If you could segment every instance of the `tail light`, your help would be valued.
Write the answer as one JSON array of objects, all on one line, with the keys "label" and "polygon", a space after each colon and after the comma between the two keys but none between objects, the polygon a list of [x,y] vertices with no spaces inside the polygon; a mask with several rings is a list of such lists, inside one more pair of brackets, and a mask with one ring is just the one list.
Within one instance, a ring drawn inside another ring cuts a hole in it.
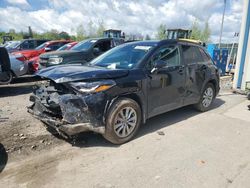
[{"label": "tail light", "polygon": [[19,53],[18,54],[14,54],[15,58],[21,61],[25,62],[27,59],[23,54]]}]

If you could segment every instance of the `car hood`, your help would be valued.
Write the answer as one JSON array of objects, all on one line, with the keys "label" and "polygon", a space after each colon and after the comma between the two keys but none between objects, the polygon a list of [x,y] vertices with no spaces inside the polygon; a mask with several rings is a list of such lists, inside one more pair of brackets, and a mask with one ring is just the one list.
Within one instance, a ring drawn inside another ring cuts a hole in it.
[{"label": "car hood", "polygon": [[40,70],[36,75],[40,76],[41,77],[50,79],[57,83],[63,83],[75,81],[89,80],[104,79],[113,79],[122,77],[127,76],[129,71],[128,70],[116,69],[110,69],[99,67],[90,66],[76,65],[62,65],[58,66],[55,66]]},{"label": "car hood", "polygon": [[63,57],[82,54],[86,53],[83,51],[65,50],[61,50],[63,51],[59,51],[49,52],[45,53],[40,56],[42,58],[58,57]]}]

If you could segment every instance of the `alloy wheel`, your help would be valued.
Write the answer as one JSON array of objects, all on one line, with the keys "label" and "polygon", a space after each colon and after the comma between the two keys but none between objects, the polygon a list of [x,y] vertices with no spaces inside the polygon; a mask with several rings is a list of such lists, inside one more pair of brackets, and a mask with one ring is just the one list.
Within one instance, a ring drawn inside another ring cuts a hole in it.
[{"label": "alloy wheel", "polygon": [[207,108],[208,107],[209,107],[212,102],[214,95],[213,89],[210,87],[208,87],[204,92],[202,101],[202,105]]},{"label": "alloy wheel", "polygon": [[115,121],[114,130],[116,135],[121,138],[124,138],[128,136],[132,133],[136,126],[137,122],[137,114],[135,110],[131,107],[126,107],[122,109],[117,113],[114,123]]}]

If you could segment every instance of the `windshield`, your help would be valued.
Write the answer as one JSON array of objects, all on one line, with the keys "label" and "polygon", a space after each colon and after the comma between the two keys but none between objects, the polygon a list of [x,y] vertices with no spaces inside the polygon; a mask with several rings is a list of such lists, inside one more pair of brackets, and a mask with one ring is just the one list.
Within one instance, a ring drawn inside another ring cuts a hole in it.
[{"label": "windshield", "polygon": [[130,69],[132,68],[141,61],[144,57],[150,50],[153,46],[154,45],[129,44],[131,45],[125,45],[119,46],[107,52],[95,59],[90,63],[90,65],[97,66],[105,67],[111,69]]},{"label": "windshield", "polygon": [[70,44],[66,44],[64,45],[55,51],[60,51],[68,49],[71,45]]},{"label": "windshield", "polygon": [[14,42],[10,42],[10,43],[6,45],[6,47],[11,48],[16,48],[20,43],[20,41],[12,41]]},{"label": "windshield", "polygon": [[44,43],[34,49],[39,50],[47,46],[48,42],[46,42]]},{"label": "windshield", "polygon": [[93,40],[95,39],[91,40],[85,40],[78,43],[78,44],[71,48],[73,50],[78,50],[79,51],[83,50],[87,50],[98,40]]}]

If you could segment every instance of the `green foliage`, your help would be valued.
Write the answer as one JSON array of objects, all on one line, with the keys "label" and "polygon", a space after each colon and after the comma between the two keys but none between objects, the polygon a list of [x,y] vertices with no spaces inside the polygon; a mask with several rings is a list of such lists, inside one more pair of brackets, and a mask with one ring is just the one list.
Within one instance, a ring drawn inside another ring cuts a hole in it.
[{"label": "green foliage", "polygon": [[145,40],[151,40],[150,36],[147,34],[146,33]]},{"label": "green foliage", "polygon": [[85,39],[86,38],[86,34],[82,24],[80,24],[76,29],[76,39],[77,41],[81,41]]},{"label": "green foliage", "polygon": [[96,37],[102,37],[103,35],[103,31],[104,33],[105,27],[103,21],[99,22],[99,24],[97,28],[96,35]]},{"label": "green foliage", "polygon": [[157,33],[156,38],[160,40],[162,40],[166,38],[166,31],[167,33],[166,25],[164,24],[160,24],[158,28],[157,29]]},{"label": "green foliage", "polygon": [[208,42],[211,34],[211,30],[210,30],[208,22],[205,22],[205,26],[203,30],[201,29],[199,25],[198,20],[195,20],[192,25],[191,29],[192,31],[191,38],[196,40],[200,40],[204,42]]}]

